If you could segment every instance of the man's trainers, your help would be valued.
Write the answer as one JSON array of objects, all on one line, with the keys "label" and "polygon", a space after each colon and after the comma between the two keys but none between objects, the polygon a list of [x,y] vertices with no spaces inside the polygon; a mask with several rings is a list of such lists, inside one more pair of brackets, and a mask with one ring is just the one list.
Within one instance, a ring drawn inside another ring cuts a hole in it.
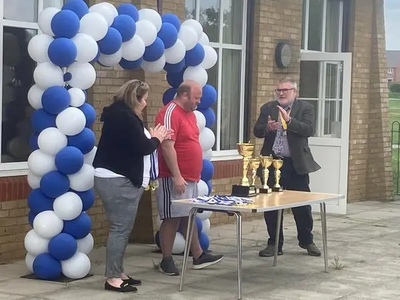
[{"label": "man's trainers", "polygon": [[313,243],[307,245],[303,245],[299,243],[299,246],[304,249],[306,249],[309,255],[312,256],[321,256],[321,252],[315,244]]},{"label": "man's trainers", "polygon": [[212,255],[205,252],[203,252],[201,256],[198,258],[197,259],[193,258],[193,268],[196,269],[202,269],[215,264],[219,262],[223,259],[223,255]]},{"label": "man's trainers", "polygon": [[169,276],[177,276],[179,275],[179,271],[172,257],[167,257],[169,258],[163,258],[159,265],[159,270],[163,273]]},{"label": "man's trainers", "polygon": [[[268,245],[268,246],[259,252],[259,256],[262,257],[271,257],[275,255],[275,245]],[[283,251],[282,250],[278,248],[278,255],[283,255]]]}]

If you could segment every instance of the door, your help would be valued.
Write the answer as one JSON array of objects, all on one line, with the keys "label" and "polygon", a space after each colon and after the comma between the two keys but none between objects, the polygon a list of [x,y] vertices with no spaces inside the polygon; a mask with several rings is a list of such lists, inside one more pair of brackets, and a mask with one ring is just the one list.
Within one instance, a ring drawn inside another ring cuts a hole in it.
[{"label": "door", "polygon": [[[313,192],[335,193],[344,195],[345,199],[327,204],[327,213],[346,214],[347,198],[348,163],[351,84],[351,53],[335,53],[301,52],[299,98],[314,105],[316,130],[314,136],[309,139],[310,148],[315,159],[322,168],[318,171],[310,174],[310,187]],[[319,211],[319,206],[314,206],[313,211]]]}]

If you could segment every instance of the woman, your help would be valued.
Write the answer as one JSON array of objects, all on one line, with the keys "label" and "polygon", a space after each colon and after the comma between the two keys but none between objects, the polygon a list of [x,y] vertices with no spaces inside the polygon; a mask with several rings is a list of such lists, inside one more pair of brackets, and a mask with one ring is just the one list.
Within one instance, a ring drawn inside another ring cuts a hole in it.
[{"label": "woman", "polygon": [[140,199],[143,192],[150,184],[150,179],[155,181],[157,174],[156,170],[155,151],[162,141],[170,136],[170,132],[163,126],[158,125],[153,129],[146,130],[141,117],[143,109],[146,107],[149,88],[148,84],[138,80],[130,80],[123,85],[113,98],[113,103],[104,109],[100,120],[104,123],[96,155],[93,164],[95,168],[95,188],[103,203],[106,215],[110,225],[106,254],[106,275],[105,289],[120,292],[137,292],[136,286],[141,284],[140,280],[133,279],[125,274],[123,268],[123,258],[128,243],[128,239],[134,224]]}]

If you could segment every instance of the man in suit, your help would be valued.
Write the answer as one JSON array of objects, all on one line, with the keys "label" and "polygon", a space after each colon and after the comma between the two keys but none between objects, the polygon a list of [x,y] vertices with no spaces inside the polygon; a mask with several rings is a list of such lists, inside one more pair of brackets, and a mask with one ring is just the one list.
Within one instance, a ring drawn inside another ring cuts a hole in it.
[{"label": "man in suit", "polygon": [[[314,109],[312,105],[307,102],[296,99],[297,95],[297,85],[295,81],[289,78],[281,79],[275,91],[277,99],[263,105],[259,116],[254,128],[254,135],[259,138],[264,138],[263,146],[261,151],[261,155],[267,156],[271,155],[277,158],[283,158],[283,165],[281,169],[281,178],[280,183],[283,189],[310,192],[309,183],[309,173],[317,171],[321,168],[314,160],[308,145],[308,138],[314,135],[315,125]],[[299,246],[307,251],[310,256],[320,256],[321,252],[314,243],[312,231],[313,227],[313,220],[311,210],[311,205],[294,208],[292,210],[297,227]],[[278,211],[274,211],[263,214],[265,219],[269,236],[268,246],[259,252],[259,256],[264,257],[274,256],[277,219]],[[278,248],[278,256],[283,254],[282,248],[284,239],[282,229],[283,217],[280,226],[280,232]],[[275,184],[274,169],[270,166],[270,175],[267,184],[271,187]]]}]

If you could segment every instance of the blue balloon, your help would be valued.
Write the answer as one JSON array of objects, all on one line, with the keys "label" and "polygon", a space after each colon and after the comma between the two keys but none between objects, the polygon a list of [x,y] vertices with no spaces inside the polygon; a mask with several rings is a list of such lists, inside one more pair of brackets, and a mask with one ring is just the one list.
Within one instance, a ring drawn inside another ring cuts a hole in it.
[{"label": "blue balloon", "polygon": [[70,103],[70,95],[66,89],[60,86],[53,86],[46,89],[43,94],[41,100],[43,107],[48,113],[56,115],[63,111],[64,110],[69,107]]},{"label": "blue balloon", "polygon": [[69,180],[67,176],[63,174],[58,171],[52,171],[47,173],[41,178],[40,183],[40,187],[43,193],[47,196],[51,198],[56,198],[65,193],[69,190]]},{"label": "blue balloon", "polygon": [[202,95],[198,108],[204,110],[209,108],[214,104],[217,99],[217,92],[215,88],[211,85],[210,84],[206,84],[203,88],[202,91]]},{"label": "blue balloon", "polygon": [[201,44],[197,43],[195,47],[190,50],[186,52],[185,59],[187,67],[188,66],[193,66],[191,67],[197,66],[204,60],[205,56],[205,52],[203,47]]},{"label": "blue balloon", "polygon": [[212,191],[212,181],[210,180],[206,182],[206,183],[208,187],[208,194],[206,195],[210,195]]},{"label": "blue balloon", "polygon": [[79,192],[73,191],[81,198],[83,205],[82,211],[86,211],[90,209],[93,205],[95,201],[95,196],[94,189],[90,189],[90,190],[83,192]]},{"label": "blue balloon", "polygon": [[166,105],[171,101],[174,99],[177,89],[175,88],[170,88],[164,92],[162,102],[163,100],[163,104]]},{"label": "blue balloon", "polygon": [[109,55],[116,53],[121,47],[122,45],[122,37],[119,31],[113,27],[109,27],[108,31],[105,37],[99,41],[98,42],[99,49],[101,53]]},{"label": "blue balloon", "polygon": [[178,32],[176,28],[173,24],[167,22],[163,22],[160,30],[158,33],[158,37],[163,41],[165,49],[167,49],[173,46],[176,42],[178,38]]},{"label": "blue balloon", "polygon": [[208,160],[203,159],[202,164],[201,179],[206,182],[210,180],[213,176],[214,172],[214,166],[212,162]]},{"label": "blue balloon", "polygon": [[92,150],[95,145],[96,142],[96,138],[94,132],[88,128],[84,128],[79,134],[72,136],[68,136],[68,145],[71,146],[78,148],[83,154],[87,154],[88,153]]},{"label": "blue balloon", "polygon": [[123,14],[114,18],[114,20],[111,26],[112,27],[118,30],[121,35],[123,43],[129,40],[135,35],[136,31],[136,24],[134,20],[129,16],[125,14]]},{"label": "blue balloon", "polygon": [[137,9],[133,4],[127,3],[123,3],[118,6],[117,10],[120,16],[124,14],[130,16],[136,23],[139,19],[139,14]]},{"label": "blue balloon", "polygon": [[168,73],[166,77],[168,83],[171,87],[178,88],[179,86],[183,81],[183,77],[184,69],[181,69],[183,70],[177,73]]},{"label": "blue balloon", "polygon": [[141,67],[142,61],[143,63],[143,58],[141,58],[137,60],[133,61],[129,61],[123,58],[122,58],[119,64],[123,69],[127,70],[131,70],[140,69]]},{"label": "blue balloon", "polygon": [[58,66],[63,67],[67,67],[72,64],[75,60],[77,55],[77,48],[75,44],[72,40],[68,38],[61,37],[53,40],[50,44],[48,50],[48,55],[52,63]]},{"label": "blue balloon", "polygon": [[68,146],[60,150],[56,155],[55,160],[55,164],[58,170],[62,173],[68,175],[73,174],[79,171],[82,167],[84,163],[84,156],[80,150],[78,148],[70,146]]},{"label": "blue balloon", "polygon": [[77,14],[80,20],[85,14],[89,13],[88,5],[84,2],[86,1],[78,0],[69,0],[63,5],[62,9],[65,10],[70,10]]},{"label": "blue balloon", "polygon": [[53,115],[48,113],[42,108],[37,110],[33,113],[33,114],[31,119],[33,128],[36,133],[40,133],[43,130],[50,127],[56,127],[56,115]]},{"label": "blue balloon", "polygon": [[181,71],[185,68],[185,59],[183,59],[183,60],[176,64],[172,64],[166,63],[164,67],[164,70],[168,73],[177,73]]},{"label": "blue balloon", "polygon": [[51,28],[56,38],[61,37],[72,38],[78,33],[80,26],[80,22],[79,18],[76,13],[70,10],[62,10],[55,14],[51,21]]},{"label": "blue balloon", "polygon": [[206,121],[206,127],[210,128],[211,127],[212,127],[215,121],[216,117],[214,112],[211,108],[207,108],[209,109],[203,110],[199,109],[200,113],[201,111],[205,117]]},{"label": "blue balloon", "polygon": [[28,216],[28,221],[32,228],[33,228],[33,223],[35,218],[37,214],[36,214],[32,211],[30,209]]},{"label": "blue balloon", "polygon": [[96,112],[92,105],[91,105],[88,103],[84,103],[83,105],[78,108],[84,113],[86,120],[86,127],[91,127],[95,121],[96,117]]},{"label": "blue balloon", "polygon": [[46,195],[38,188],[31,191],[28,197],[28,206],[33,214],[37,215],[38,214],[44,211],[49,210],[53,210],[53,205],[54,199],[46,196]]},{"label": "blue balloon", "polygon": [[204,251],[208,250],[210,242],[208,237],[206,233],[205,232],[201,232],[199,236],[199,242],[202,249]]},{"label": "blue balloon", "polygon": [[39,149],[38,142],[38,135],[39,134],[35,133],[31,135],[29,140],[29,144],[32,151],[34,151],[38,149]]},{"label": "blue balloon", "polygon": [[76,252],[78,247],[77,242],[74,237],[68,234],[64,233],[61,233],[57,235],[50,239],[48,246],[49,254],[56,259],[61,261],[62,260],[66,260],[71,258]]},{"label": "blue balloon", "polygon": [[156,61],[161,58],[164,53],[165,49],[165,47],[163,41],[158,37],[156,37],[155,41],[150,45],[146,47],[145,52],[143,57],[145,61],[153,62]]},{"label": "blue balloon", "polygon": [[196,220],[196,225],[199,236],[202,231],[203,227],[202,220],[197,216],[196,215],[195,222]]},{"label": "blue balloon", "polygon": [[34,259],[33,264],[33,272],[37,278],[44,280],[55,280],[61,277],[62,275],[62,267],[60,261],[59,261],[55,259],[48,253],[43,253],[41,254],[40,254]]},{"label": "blue balloon", "polygon": [[92,225],[92,223],[90,217],[84,212],[82,212],[77,218],[69,221],[64,221],[64,227],[63,232],[71,235],[76,239],[81,239],[88,235],[90,232]]},{"label": "blue balloon", "polygon": [[164,22],[171,23],[177,30],[179,32],[181,24],[180,20],[179,19],[175,14],[170,13],[166,13],[162,15],[162,22]]}]

